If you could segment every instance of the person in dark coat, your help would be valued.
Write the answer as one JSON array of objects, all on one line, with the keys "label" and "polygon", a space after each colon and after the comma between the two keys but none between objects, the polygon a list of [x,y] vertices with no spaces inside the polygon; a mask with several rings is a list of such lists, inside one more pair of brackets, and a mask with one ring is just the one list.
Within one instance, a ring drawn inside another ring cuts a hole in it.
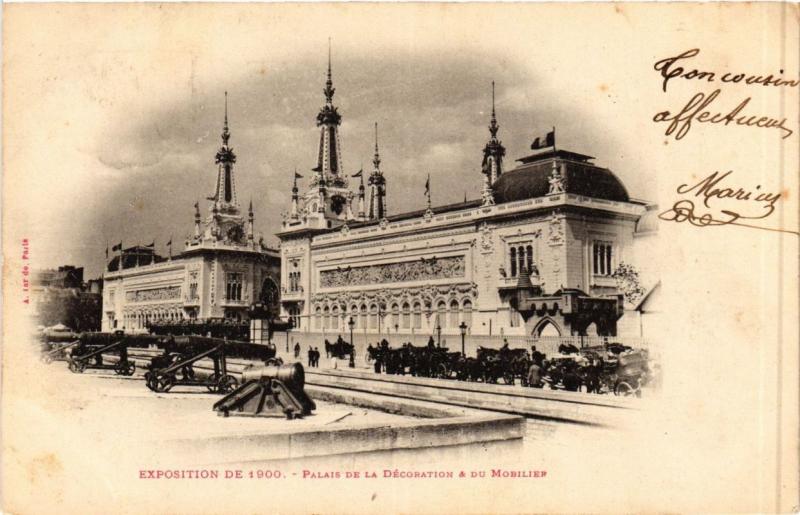
[{"label": "person in dark coat", "polygon": [[294,355],[295,359],[299,358],[301,348],[299,342],[297,342],[294,347]]},{"label": "person in dark coat", "polygon": [[321,355],[318,349],[318,347],[314,347],[314,367],[317,368],[319,367],[319,362]]},{"label": "person in dark coat", "polygon": [[309,367],[313,367],[314,359],[314,353],[313,349],[310,345],[309,347],[308,354],[308,365]]},{"label": "person in dark coat", "polygon": [[574,392],[579,391],[582,381],[577,369],[577,365],[571,365],[566,372],[562,380],[565,388],[565,390]]},{"label": "person in dark coat", "polygon": [[541,366],[537,362],[533,362],[528,370],[527,380],[530,387],[541,388],[543,387],[543,384],[541,376]]}]

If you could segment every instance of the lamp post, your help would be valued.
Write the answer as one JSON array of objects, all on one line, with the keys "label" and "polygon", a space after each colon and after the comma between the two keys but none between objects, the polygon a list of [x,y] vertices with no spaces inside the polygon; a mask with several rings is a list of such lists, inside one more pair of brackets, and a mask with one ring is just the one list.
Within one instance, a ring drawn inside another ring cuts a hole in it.
[{"label": "lamp post", "polygon": [[353,337],[353,331],[355,324],[353,317],[351,316],[347,324],[349,328],[350,332],[350,343],[352,347],[350,358],[349,367],[351,368],[355,368],[354,358],[355,350],[354,342]]},{"label": "lamp post", "polygon": [[441,327],[439,322],[437,321],[436,329],[437,333],[437,347],[441,347]]},{"label": "lamp post", "polygon": [[465,357],[465,337],[468,327],[464,321],[463,320],[459,326],[459,327],[461,335],[462,351],[462,356]]}]

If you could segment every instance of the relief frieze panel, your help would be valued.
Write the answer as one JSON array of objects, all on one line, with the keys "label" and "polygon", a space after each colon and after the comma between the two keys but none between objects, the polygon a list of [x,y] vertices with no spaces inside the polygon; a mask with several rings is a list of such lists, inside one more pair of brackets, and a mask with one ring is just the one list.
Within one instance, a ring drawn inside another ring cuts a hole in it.
[{"label": "relief frieze panel", "polygon": [[179,299],[181,294],[181,286],[171,286],[169,287],[165,287],[152,289],[128,291],[125,293],[127,302],[138,302],[157,301]]},{"label": "relief frieze panel", "polygon": [[331,288],[375,284],[423,281],[442,279],[452,279],[465,277],[465,256],[452,256],[439,258],[423,259],[413,261],[379,264],[366,266],[341,268],[320,271],[320,288]]}]

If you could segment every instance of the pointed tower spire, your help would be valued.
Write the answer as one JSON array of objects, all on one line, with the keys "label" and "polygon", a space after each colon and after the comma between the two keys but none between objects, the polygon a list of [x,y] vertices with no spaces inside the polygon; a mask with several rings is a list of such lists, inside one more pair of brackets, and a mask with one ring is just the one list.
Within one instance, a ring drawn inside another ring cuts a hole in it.
[{"label": "pointed tower spire", "polygon": [[496,140],[496,137],[499,127],[497,123],[495,107],[495,83],[496,82],[492,81],[492,108],[491,119],[489,128],[492,140]]},{"label": "pointed tower spire", "polygon": [[490,138],[483,150],[483,159],[481,168],[484,175],[484,184],[482,190],[482,195],[483,205],[493,205],[494,203],[492,187],[503,172],[502,163],[505,153],[505,149],[497,137],[499,126],[497,122],[495,103],[495,82],[492,80],[492,108],[490,122],[489,126]]},{"label": "pointed tower spire", "polygon": [[383,219],[386,215],[386,204],[385,200],[386,188],[386,181],[380,169],[380,159],[378,145],[378,125],[375,121],[375,151],[373,159],[374,168],[369,178],[370,192],[369,215],[371,219]]},{"label": "pointed tower spire", "polygon": [[324,91],[326,98],[327,104],[332,104],[332,99],[335,92],[335,88],[333,88],[332,78],[331,57],[331,39],[329,36],[328,41],[329,45],[327,75],[326,87]]},{"label": "pointed tower spire", "polygon": [[223,146],[227,147],[230,136],[229,128],[228,123],[228,94],[226,90],[224,93],[225,98],[224,117],[224,125],[222,135]]},{"label": "pointed tower spire", "polygon": [[378,142],[378,124],[376,121],[374,125],[375,137],[375,150],[373,159],[373,163],[375,170],[379,170],[380,160]]},{"label": "pointed tower spire", "polygon": [[251,198],[249,203],[248,214],[247,236],[248,242],[252,243],[254,239],[254,216],[252,198]]},{"label": "pointed tower spire", "polygon": [[332,101],[335,91],[332,80],[331,63],[331,48],[329,39],[329,48],[326,87],[323,91],[326,99],[325,104],[317,115],[317,126],[321,129],[317,165],[313,170],[319,174],[317,181],[333,187],[344,187],[346,183],[340,174],[343,169],[338,131],[338,127],[341,123],[341,117]]},{"label": "pointed tower spire", "polygon": [[215,163],[218,164],[218,176],[216,193],[213,199],[215,209],[222,211],[234,213],[238,213],[237,201],[235,191],[235,186],[233,174],[233,165],[237,160],[232,148],[228,145],[230,137],[228,122],[228,115],[227,92],[226,90],[225,97],[224,120],[222,136],[222,145],[216,154]]}]

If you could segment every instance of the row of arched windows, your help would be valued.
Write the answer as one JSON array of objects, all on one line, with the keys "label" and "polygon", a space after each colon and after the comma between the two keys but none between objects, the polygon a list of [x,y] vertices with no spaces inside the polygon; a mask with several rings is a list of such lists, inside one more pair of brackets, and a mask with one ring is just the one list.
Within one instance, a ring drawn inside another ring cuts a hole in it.
[{"label": "row of arched windows", "polygon": [[184,318],[182,310],[178,309],[158,309],[150,312],[128,313],[123,316],[123,326],[128,329],[135,328],[142,328],[153,322],[162,321],[166,321],[173,322],[181,320]]},{"label": "row of arched windows", "polygon": [[[425,310],[420,301],[390,304],[385,311],[380,311],[378,305],[374,303],[369,305],[365,303],[352,305],[349,311],[340,311],[338,306],[319,306],[315,309],[314,324],[314,329],[321,330],[344,330],[351,316],[355,322],[354,329],[378,329],[378,322],[379,316],[383,315],[382,323],[384,327],[408,330],[413,329],[422,329]],[[431,321],[434,327],[438,324],[442,327],[457,328],[462,321],[471,327],[472,319],[472,302],[468,299],[461,301],[454,299],[449,302],[441,300],[436,303],[434,312],[437,317]]]},{"label": "row of arched windows", "polygon": [[510,248],[510,267],[511,277],[516,277],[523,269],[529,272],[533,269],[533,249],[532,245],[520,245]]}]

